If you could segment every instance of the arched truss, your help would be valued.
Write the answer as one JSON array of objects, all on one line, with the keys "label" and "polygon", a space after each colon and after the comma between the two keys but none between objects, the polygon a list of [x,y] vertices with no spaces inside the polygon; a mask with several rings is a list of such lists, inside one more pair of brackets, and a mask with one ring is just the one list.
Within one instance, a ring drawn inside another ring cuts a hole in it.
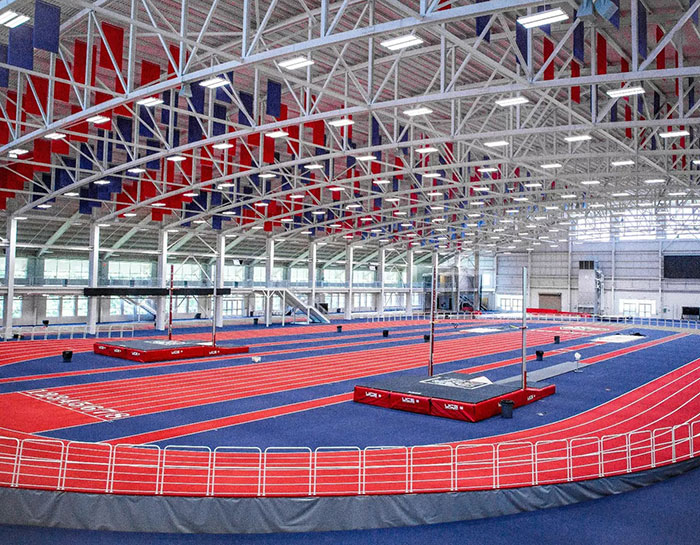
[{"label": "arched truss", "polygon": [[[575,18],[578,1],[549,1],[547,9],[562,8],[568,20],[524,31],[516,19],[544,7],[543,1],[399,0],[243,0],[239,2],[178,0],[51,0],[61,11],[58,53],[34,49],[30,68],[8,58],[0,67],[9,77],[0,94],[0,203],[9,215],[27,217],[18,230],[19,241],[42,252],[51,247],[69,249],[87,245],[88,224],[99,223],[110,250],[154,251],[159,231],[177,232],[172,252],[214,251],[216,235],[230,236],[229,251],[238,246],[249,256],[263,253],[267,237],[283,238],[290,255],[303,256],[311,240],[339,247],[360,241],[377,248],[437,247],[447,252],[480,249],[497,251],[524,250],[558,232],[551,245],[567,242],[578,218],[607,218],[639,209],[653,213],[668,207],[692,208],[696,204],[698,108],[694,78],[700,75],[700,34],[697,23],[698,1],[645,2],[621,0],[617,19]],[[414,34],[422,43],[394,51],[382,45],[387,39]],[[34,16],[34,0],[6,1],[15,12]],[[641,85],[645,94],[613,99],[606,92]],[[314,63],[301,69],[286,69],[285,61],[300,56]],[[525,96],[526,104],[501,108],[496,100]],[[202,88],[201,81],[223,77],[219,89]],[[431,109],[429,114],[408,116],[405,111],[419,107]],[[671,129],[689,132],[683,137],[660,138]],[[565,138],[588,134],[590,141],[568,142]],[[163,102],[149,107],[137,103],[150,97]],[[338,127],[335,121],[352,118],[353,127]],[[267,136],[277,130],[287,134],[277,140]],[[8,30],[1,29],[0,42],[7,42]],[[508,144],[502,147],[487,146],[498,139]],[[370,155],[377,160],[364,162],[355,158]],[[621,158],[634,163],[612,167]]]}]

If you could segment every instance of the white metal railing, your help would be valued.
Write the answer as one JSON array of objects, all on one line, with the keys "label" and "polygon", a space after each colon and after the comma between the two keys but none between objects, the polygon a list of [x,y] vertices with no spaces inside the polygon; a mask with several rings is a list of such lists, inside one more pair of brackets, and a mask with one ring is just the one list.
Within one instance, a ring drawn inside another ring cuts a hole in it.
[{"label": "white metal railing", "polygon": [[627,433],[548,440],[402,446],[340,446],[311,448],[305,447],[217,447],[174,445],[167,446],[90,443],[53,439],[0,437],[0,486],[94,493],[206,496],[300,496],[388,494],[496,489],[570,482],[631,473],[695,458],[700,444],[700,420],[660,428],[636,430]]}]

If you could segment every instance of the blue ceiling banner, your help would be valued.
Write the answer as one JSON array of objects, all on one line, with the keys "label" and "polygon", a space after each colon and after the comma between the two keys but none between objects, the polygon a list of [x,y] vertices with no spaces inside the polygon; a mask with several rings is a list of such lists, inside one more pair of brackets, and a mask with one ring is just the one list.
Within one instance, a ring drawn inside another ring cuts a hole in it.
[{"label": "blue ceiling banner", "polygon": [[253,98],[252,94],[243,91],[239,91],[239,95],[240,99],[243,109],[239,110],[238,119],[239,124],[247,126],[251,126],[251,122],[245,114],[244,112],[247,112],[249,117],[252,119],[253,115]]},{"label": "blue ceiling banner", "polygon": [[36,0],[35,4],[34,19],[34,23],[33,44],[34,48],[57,54],[59,53],[59,37],[61,10],[60,7],[46,3],[40,0]]},{"label": "blue ceiling banner", "polygon": [[268,80],[267,85],[266,114],[276,118],[279,118],[281,114],[281,97],[282,85],[279,83],[272,80]]},{"label": "blue ceiling banner", "polygon": [[647,14],[646,9],[640,0],[637,0],[638,18],[637,17],[638,33],[638,50],[639,54],[643,59],[647,59]]},{"label": "blue ceiling banner", "polygon": [[[0,68],[0,87],[8,88],[9,84],[9,68]],[[7,44],[0,44],[0,63],[7,64],[8,53]]]},{"label": "blue ceiling banner", "polygon": [[573,33],[573,53],[575,58],[579,61],[583,63],[585,60],[585,47],[584,24],[581,22],[579,22]]},{"label": "blue ceiling banner", "polygon": [[8,47],[8,57],[7,61],[10,65],[31,70],[33,70],[33,27],[25,24],[9,30]]}]

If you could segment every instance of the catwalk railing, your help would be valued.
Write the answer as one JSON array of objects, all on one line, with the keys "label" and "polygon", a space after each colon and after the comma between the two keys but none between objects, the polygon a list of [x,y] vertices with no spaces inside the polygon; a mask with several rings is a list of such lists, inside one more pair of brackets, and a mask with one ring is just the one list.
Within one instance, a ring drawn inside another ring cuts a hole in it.
[{"label": "catwalk railing", "polygon": [[533,441],[423,445],[419,446],[319,447],[314,450],[307,447],[216,447],[176,445],[168,446],[69,442],[52,439],[0,437],[0,486],[61,491],[119,494],[201,496],[292,496],[363,495],[482,490],[561,483],[607,477],[645,470],[695,458],[700,448],[700,419],[674,426],[609,435]]}]

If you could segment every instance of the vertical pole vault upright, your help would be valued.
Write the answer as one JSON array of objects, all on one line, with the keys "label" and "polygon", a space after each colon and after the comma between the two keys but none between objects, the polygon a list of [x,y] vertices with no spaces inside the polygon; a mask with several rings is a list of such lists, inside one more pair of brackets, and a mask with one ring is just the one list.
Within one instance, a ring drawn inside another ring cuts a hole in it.
[{"label": "vertical pole vault upright", "polygon": [[168,339],[172,340],[173,311],[173,300],[174,278],[174,265],[171,265],[170,272],[169,302],[169,309],[168,332]]},{"label": "vertical pole vault upright", "polygon": [[525,390],[527,386],[526,350],[527,313],[527,305],[528,291],[527,287],[528,277],[528,272],[527,267],[523,267],[522,274],[522,324],[521,328],[522,332],[522,389]]},{"label": "vertical pole vault upright", "polygon": [[438,256],[437,251],[433,253],[431,292],[431,302],[430,325],[430,349],[428,371],[428,376],[433,376],[434,360],[434,345],[435,323],[435,319],[437,296],[437,268]]}]

